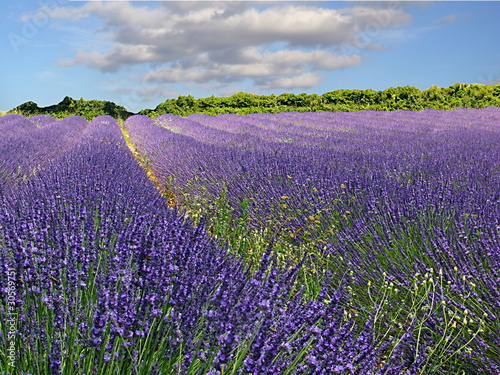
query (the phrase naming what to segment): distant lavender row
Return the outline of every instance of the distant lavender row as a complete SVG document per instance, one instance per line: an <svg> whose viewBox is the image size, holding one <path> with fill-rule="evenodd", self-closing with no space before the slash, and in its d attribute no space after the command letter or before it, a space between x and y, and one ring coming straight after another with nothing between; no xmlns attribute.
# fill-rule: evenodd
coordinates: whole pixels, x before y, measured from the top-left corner
<svg viewBox="0 0 500 375"><path fill-rule="evenodd" d="M3 197L0 214L1 314L7 314L7 270L14 267L16 275L16 311L19 315L16 371L43 374L72 373L101 374L104 368L132 373L181 373L220 374L224 366L236 366L238 373L281 374L287 372L300 374L370 373L381 367L385 374L399 374L401 369L418 368L420 362L409 357L402 361L388 359L382 367L381 356L384 349L374 342L370 321L364 327L346 318L346 296L341 289L324 289L317 301L304 302L294 286L297 269L281 270L274 265L272 256L266 254L257 272L251 273L245 264L230 256L207 236L202 225L196 228L167 206L127 148L115 119L103 116L95 119L78 143L10 195ZM8 344L6 336L1 336L0 344L4 353ZM406 349L406 342L401 342L393 358ZM0 364L6 369L5 357L1 357Z"/></svg>
<svg viewBox="0 0 500 375"><path fill-rule="evenodd" d="M445 346L442 356L456 356L465 369L473 372L480 368L487 373L500 372L499 348L500 310L500 221L500 108L487 108L482 110L426 111L417 112L401 111L386 113L368 111L355 113L261 114L245 116L224 115L213 117L192 114L187 120L169 115L167 130L157 126L147 118L135 117L125 122L131 139L163 186L190 208L198 206L203 213L210 214L210 206L226 189L233 216L241 214L242 202L249 203L250 225L275 227L278 236L300 245L301 241L312 241L325 265L341 279L347 270L353 275L349 286L358 293L365 293L368 283L379 285L390 281L400 290L412 290L415 280L438 270L445 287L427 294L425 304L432 307L437 300L471 316L477 322L485 316L490 327L478 337L465 334ZM445 324L452 310L436 308L430 315L420 319L425 328L422 337L428 348L439 345L448 329ZM473 352L464 352L459 349L469 345ZM165 118L159 118L156 123L165 126Z"/></svg>
<svg viewBox="0 0 500 375"><path fill-rule="evenodd" d="M161 121L154 121L144 116L131 116L125 123L125 128L129 131L131 141L138 149L142 156L144 164L155 171L163 188L174 190L178 187L183 187L195 181L202 181L206 183L198 185L209 190L211 197L220 193L223 180L218 177L225 173L231 174L230 170L238 167L234 165L242 156L241 150L217 146L209 143L208 139L216 140L215 134L203 133L204 129L200 124L199 135L205 138L206 143L171 130L180 129L184 126L189 129L191 125L187 120L173 116L170 118L177 121L174 128L169 125L165 125L167 120L163 115ZM221 159L227 161L234 159L234 163L220 163ZM228 140L219 134L219 139Z"/></svg>
<svg viewBox="0 0 500 375"><path fill-rule="evenodd" d="M56 121L50 116L37 116L27 119L17 115L5 115L11 120L1 123L0 152L0 192L13 188L21 181L27 179L51 160L56 158L77 143L89 124L84 118L75 116ZM34 124L43 125L42 127L38 127ZM1 120L5 120L2 116Z"/></svg>
<svg viewBox="0 0 500 375"><path fill-rule="evenodd" d="M358 197L368 195L370 200L378 202L382 191L397 203L404 206L406 216L414 215L419 203L414 199L430 204L433 197L445 197L434 204L450 214L458 208L461 213L491 215L499 185L495 161L500 159L498 125L495 132L494 122L481 129L471 129L466 120L444 131L438 125L423 125L420 129L411 118L403 124L380 119L380 130L371 118L377 115L367 112L367 121L352 125L351 132L323 129L325 136L309 137L309 146L294 144L292 137L289 144L262 142L254 142L246 148L242 144L252 137L263 136L259 130L253 134L226 132L170 116L169 127L178 129L173 133L154 128L150 120L138 117L128 120L126 127L134 126L130 136L151 164L163 185L172 180L177 181L171 188L180 195L179 189L194 189L190 192L206 190L207 199L213 199L223 184L227 184L235 208L244 198L253 198L252 203L261 218L269 215L269 208L280 206L282 196L288 197L291 208L317 206L317 212L325 208L318 205L320 201L330 202L346 192L340 185L349 186L349 193ZM215 127L228 124L225 118L193 115L193 119L201 117L206 125L211 121ZM245 121L256 124L253 129L265 128L266 124L258 115L247 117ZM427 121L425 112L419 115L423 122ZM157 122L164 124L163 115ZM303 223L297 223L295 229L301 227ZM471 112L471 120L477 121ZM479 194L468 194L471 190Z"/></svg>
<svg viewBox="0 0 500 375"><path fill-rule="evenodd" d="M232 148L245 149L258 149L262 147L262 144L266 144L266 142L253 135L247 133L245 137L215 128L207 127L195 121L192 121L188 118L183 118L172 115L160 115L155 121L155 123L173 132L185 135L193 138L207 145L228 146Z"/></svg>
<svg viewBox="0 0 500 375"><path fill-rule="evenodd" d="M2 136L15 135L21 133L28 132L52 123L58 120L52 116L48 115L40 115L34 116L27 118L20 115L14 114L9 114L0 117L0 133Z"/></svg>
<svg viewBox="0 0 500 375"><path fill-rule="evenodd" d="M0 134L2 138L25 133L28 133L37 129L37 126L32 122L30 120L19 115L9 114L10 115L0 116Z"/></svg>
<svg viewBox="0 0 500 375"><path fill-rule="evenodd" d="M308 145L311 141L310 137L319 136L324 134L314 129L307 128L290 122L283 122L276 119L266 118L264 123L257 122L250 116L246 116L230 114L220 115L216 117L205 115L194 114L188 116L187 119L195 121L205 126L204 131L193 134L194 137L201 137L208 132L213 132L212 128L222 131L227 132L223 138L228 139L227 136L231 134L231 139L235 138L240 140L250 138L259 138L263 140L278 143L290 143ZM260 148L266 147L266 142L253 142L261 147ZM240 136L232 137L231 133L236 133ZM221 144L219 139L215 144ZM246 136L243 139L242 135Z"/></svg>

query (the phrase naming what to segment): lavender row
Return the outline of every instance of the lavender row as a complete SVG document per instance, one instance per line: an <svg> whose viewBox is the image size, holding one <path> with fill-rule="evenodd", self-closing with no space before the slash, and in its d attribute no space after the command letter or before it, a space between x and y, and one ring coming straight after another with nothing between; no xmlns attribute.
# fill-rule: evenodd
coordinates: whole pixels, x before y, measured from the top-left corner
<svg viewBox="0 0 500 375"><path fill-rule="evenodd" d="M223 146L240 149L258 149L267 142L255 136L247 134L245 137L238 136L226 131L204 126L198 122L172 115L160 115L155 121L155 123L175 133L182 134L192 138L204 144L210 145Z"/></svg>
<svg viewBox="0 0 500 375"><path fill-rule="evenodd" d="M19 134L28 133L37 129L37 126L30 120L19 115L10 114L0 117L0 133L2 138L11 136Z"/></svg>
<svg viewBox="0 0 500 375"><path fill-rule="evenodd" d="M88 122L84 118L75 116L66 118L56 122L50 116L46 116L28 119L15 115L8 115L16 118L3 124L17 127L22 126L30 130L25 132L18 129L9 136L0 138L0 153L2 157L0 161L0 191L7 192L21 182L25 180L44 167L47 163L61 155L76 144L88 126ZM37 121L44 124L42 128L37 128L33 123Z"/></svg>
<svg viewBox="0 0 500 375"><path fill-rule="evenodd" d="M213 128L230 133L235 133L249 137L258 137L265 141L288 144L293 142L295 144L308 145L312 143L310 137L324 136L324 133L316 130L290 123L275 120L268 117L264 122L252 120L252 116L246 116L230 114L219 115L217 117L206 115L193 114L188 116L187 119L195 121L205 126L204 132L195 133L194 136L205 133ZM257 142L262 147L266 147L266 142Z"/></svg>
<svg viewBox="0 0 500 375"><path fill-rule="evenodd" d="M116 120L102 115L95 119L77 144L10 195L3 197L0 214L1 242L1 315L6 316L9 291L7 280L7 270L15 269L15 307L17 315L17 371L41 374L74 373L169 373L218 374L231 367L238 373L281 374L285 372L301 374L371 373L382 367L385 373L399 374L402 369L418 368L420 362L411 357L382 364L382 351L387 348L374 342L371 322L364 326L347 317L348 295L340 289L324 288L317 301L305 301L295 286L297 268L281 270L269 252L255 273L207 236L202 225L194 228L190 222L168 207L127 148ZM4 333L0 338L0 345L5 349L10 344ZM400 343L394 357L406 348L407 341ZM2 333L7 331L2 318Z"/></svg>

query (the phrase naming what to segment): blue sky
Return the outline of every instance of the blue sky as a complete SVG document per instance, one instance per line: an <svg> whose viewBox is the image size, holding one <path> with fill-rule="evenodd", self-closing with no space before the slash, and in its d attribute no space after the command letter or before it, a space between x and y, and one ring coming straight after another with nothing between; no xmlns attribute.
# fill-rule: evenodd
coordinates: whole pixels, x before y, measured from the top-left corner
<svg viewBox="0 0 500 375"><path fill-rule="evenodd" d="M19 0L0 4L0 47L3 55L0 61L0 110L7 110L30 100L44 106L58 103L65 97L107 100L123 105L132 111L153 107L169 98L190 94L196 97L227 96L240 91L262 94L290 92L322 93L343 88L382 90L389 87L411 85L423 90L433 85L447 87L457 82L489 84L500 81L500 2L452 1L401 2L347 1L338 2L304 1L242 2L238 1L194 2Z"/></svg>

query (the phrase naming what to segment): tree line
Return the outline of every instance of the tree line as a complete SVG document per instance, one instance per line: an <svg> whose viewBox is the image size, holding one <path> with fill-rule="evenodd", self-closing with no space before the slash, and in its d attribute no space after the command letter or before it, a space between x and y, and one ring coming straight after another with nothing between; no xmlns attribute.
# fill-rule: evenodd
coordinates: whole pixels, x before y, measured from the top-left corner
<svg viewBox="0 0 500 375"><path fill-rule="evenodd" d="M154 118L163 114L171 114L181 116L186 116L193 113L215 115L227 113L239 114L260 113L264 112L275 113L291 111L302 112L379 110L383 111L404 110L418 110L429 108L448 110L460 107L473 108L481 108L493 106L500 106L500 84L495 85L465 84L457 83L449 87L443 88L434 86L422 91L415 87L409 86L390 88L380 91L370 90L342 89L325 93L321 95L304 93L298 94L288 93L265 95L258 95L241 92L228 97L217 97L213 96L196 99L192 95L182 96L164 101L154 109L144 109L137 113ZM100 115L108 115L120 119L125 119L134 114L124 107L108 101L76 99L66 97L58 104L41 108L34 102L24 103L8 112L28 116L47 114L59 118L75 115L83 116L89 120Z"/></svg>
<svg viewBox="0 0 500 375"><path fill-rule="evenodd" d="M7 112L8 113L20 114L24 116L49 115L59 118L64 118L70 116L81 116L89 120L101 115L109 115L118 119L126 119L135 113L130 112L124 107L109 101L95 100L86 100L83 98L76 100L70 97L66 96L60 103L46 107L39 107L36 102L30 101L22 104Z"/></svg>

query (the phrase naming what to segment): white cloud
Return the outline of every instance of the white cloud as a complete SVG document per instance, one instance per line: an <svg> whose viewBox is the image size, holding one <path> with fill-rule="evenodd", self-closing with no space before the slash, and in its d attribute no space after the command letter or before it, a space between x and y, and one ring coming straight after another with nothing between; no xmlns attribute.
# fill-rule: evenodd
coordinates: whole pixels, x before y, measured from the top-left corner
<svg viewBox="0 0 500 375"><path fill-rule="evenodd" d="M373 39L384 30L404 25L410 22L411 16L403 10L392 7L360 5L342 9L332 9L317 3L285 3L281 2L261 3L254 8L250 3L231 2L171 2L157 3L154 8L129 2L88 2L80 7L59 7L51 11L51 18L66 19L77 22L85 18L97 18L103 26L95 31L112 44L104 50L88 49L77 51L73 57L59 62L60 66L84 65L105 72L112 72L126 66L150 64L152 70L144 76L143 82L170 83L179 82L199 84L209 82L224 85L248 79L262 87L277 88L312 87L319 82L319 72L346 68L362 64L360 54L337 54L332 52L348 45L359 47L359 34L364 33L365 39L369 39L362 49L369 50L387 48L377 44ZM374 28L378 34L374 36Z"/></svg>
<svg viewBox="0 0 500 375"><path fill-rule="evenodd" d="M60 61L57 65L64 66L68 66L82 64L104 71L116 71L119 67L114 63L115 59L119 59L122 64L133 65L154 61L156 58L155 54L150 46L142 45L128 46L121 43L116 43L105 55L97 52L78 52L74 59Z"/></svg>
<svg viewBox="0 0 500 375"><path fill-rule="evenodd" d="M262 80L260 83L260 87L263 89L275 89L279 88L284 89L309 88L311 88L315 86L321 81L322 77L315 73L307 72L300 75L289 77L279 78L273 79L267 82Z"/></svg>
<svg viewBox="0 0 500 375"><path fill-rule="evenodd" d="M226 63L219 63L206 56L198 59L198 64L188 64L186 68L180 64L170 67L162 67L145 75L144 79L146 82L169 83L188 81L199 83L205 83L214 80L220 82L234 82L249 78L253 79L261 88L272 89L272 83L276 83L276 88L292 88L292 82L297 83L297 88L314 87L311 83L318 84L317 74L307 74L307 70L332 70L344 68L361 64L361 57L357 55L338 55L322 50L317 50L308 52L300 50L283 50L272 53L268 52L261 53L255 48L251 47L237 52L240 54L234 58L239 62ZM282 79L290 76L290 80Z"/></svg>

